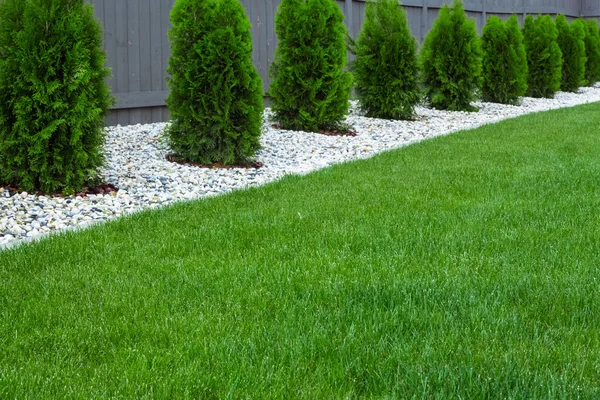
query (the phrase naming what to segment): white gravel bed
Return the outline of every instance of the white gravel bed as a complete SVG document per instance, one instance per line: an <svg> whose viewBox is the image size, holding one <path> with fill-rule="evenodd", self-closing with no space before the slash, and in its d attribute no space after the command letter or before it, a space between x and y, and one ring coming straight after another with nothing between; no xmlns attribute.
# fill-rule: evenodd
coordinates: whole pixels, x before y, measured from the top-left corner
<svg viewBox="0 0 600 400"><path fill-rule="evenodd" d="M327 136L319 134L274 129L268 121L269 109L265 114L264 132L261 138L262 149L257 153L257 160L265 165L259 169L212 169L187 166L169 162L164 157L170 152L160 137L166 125L162 123L107 128L106 146L107 166L101 171L105 182L119 187L118 193L65 198L42 196L25 193L12 193L0 187L0 249L46 234L72 228L80 228L115 217L180 201L220 194L276 180L287 174L302 174L344 161L369 157L377 153L434 137L529 113L600 101L600 84L593 88L581 88L579 93L557 93L554 99L524 98L520 106L510 106L491 103L476 103L480 112L459 112L439 111L423 107L417 108L417 121L392 121L368 118L360 115L356 102L352 102L352 110L346 121L357 132L357 136Z"/></svg>

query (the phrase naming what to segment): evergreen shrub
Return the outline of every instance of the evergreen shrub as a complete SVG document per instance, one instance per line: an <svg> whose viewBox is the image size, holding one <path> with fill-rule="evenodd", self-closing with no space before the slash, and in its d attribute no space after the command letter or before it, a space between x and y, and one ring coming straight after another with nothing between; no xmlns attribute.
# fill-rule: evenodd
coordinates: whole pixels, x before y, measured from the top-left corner
<svg viewBox="0 0 600 400"><path fill-rule="evenodd" d="M260 145L263 110L262 85L260 77L252 63L252 41L249 21L240 0L177 0L171 12L172 28L169 32L172 50L168 70L169 76L168 83L171 91L167 101L171 116L171 124L165 133L169 144L178 160L204 164L220 163L224 165L249 163Z"/></svg>
<svg viewBox="0 0 600 400"><path fill-rule="evenodd" d="M523 30L524 41L527 57L528 71L528 79L529 95L532 97L540 97L553 98L555 93L560 90L562 74L562 54L557 41L558 34L554 20L548 15L534 19L530 14L525 18Z"/></svg>
<svg viewBox="0 0 600 400"><path fill-rule="evenodd" d="M591 86L600 80L600 35L597 19L591 19L589 20L585 20L585 36L584 40L586 51L586 66L585 77L586 83Z"/></svg>
<svg viewBox="0 0 600 400"><path fill-rule="evenodd" d="M98 169L103 164L104 120L113 101L105 81L110 72L105 66L105 56L103 52L101 27L93 15L93 8L82 0L5 0L0 2L0 184L10 185L26 191L58 192L71 193L98 182Z"/></svg>
<svg viewBox="0 0 600 400"><path fill-rule="evenodd" d="M481 92L482 98L485 101L507 104L518 104L519 98L527 92L527 64L522 35L519 28L517 17L513 14L506 23L496 16L490 17L483 29L481 43L483 55L482 68L482 75L483 79Z"/></svg>
<svg viewBox="0 0 600 400"><path fill-rule="evenodd" d="M346 31L341 10L334 0L282 0L276 16L275 29L279 42L275 55L275 61L271 68L273 79L269 91L272 101L271 106L275 119L283 129L319 132L323 130L344 130L343 120L348 112L352 77L350 73L344 70L347 60Z"/></svg>
<svg viewBox="0 0 600 400"><path fill-rule="evenodd" d="M356 60L352 64L356 88L356 92L361 108L368 117L391 119L410 119L414 113L414 108L420 100L420 90L418 80L419 67L417 57L417 42L411 33L404 9L396 0L369 0L366 5L365 20L362 29L356 42L351 42L351 52L356 55Z"/></svg>
<svg viewBox="0 0 600 400"><path fill-rule="evenodd" d="M422 55L423 81L426 98L434 108L461 111L473 111L477 109L470 104L475 98L480 85L482 62L481 48L474 20L468 19L465 13L462 1L455 0L450 8L445 4L440 10L439 16L434 23L423 44Z"/></svg>
<svg viewBox="0 0 600 400"><path fill-rule="evenodd" d="M565 16L561 14L556 17L556 24L558 35L557 41L561 50L563 57L561 85L561 91L577 92L580 86L584 85L586 56L584 40L585 36L585 26L581 20L576 20L569 24Z"/></svg>

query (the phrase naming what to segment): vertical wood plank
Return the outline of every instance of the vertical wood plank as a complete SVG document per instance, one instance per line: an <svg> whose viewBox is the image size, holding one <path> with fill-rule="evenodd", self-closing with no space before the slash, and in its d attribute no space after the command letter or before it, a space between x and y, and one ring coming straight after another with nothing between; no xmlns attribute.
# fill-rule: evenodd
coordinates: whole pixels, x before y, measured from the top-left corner
<svg viewBox="0 0 600 400"><path fill-rule="evenodd" d="M141 67L140 58L141 46L140 23L140 16L139 12L140 0L128 0L125 2L127 5L127 32L128 38L127 42L128 64L128 92L141 92ZM136 123L140 121L141 117L140 109L131 109L129 113L129 117L132 123Z"/></svg>
<svg viewBox="0 0 600 400"><path fill-rule="evenodd" d="M356 31L354 31L353 20L353 6L354 0L345 0L345 21L347 28L348 33L351 35Z"/></svg>
<svg viewBox="0 0 600 400"><path fill-rule="evenodd" d="M128 31L128 13L127 1L117 0L115 2L116 13L115 17L116 23L116 54L115 67L116 93L127 93L129 90L129 84L128 80L129 76L128 59L129 47L128 42L129 38ZM117 116L118 124L125 125L129 124L128 113L124 112L118 112Z"/></svg>
<svg viewBox="0 0 600 400"><path fill-rule="evenodd" d="M105 120L105 125L108 126L113 126L117 125L117 110L111 110Z"/></svg>
<svg viewBox="0 0 600 400"><path fill-rule="evenodd" d="M428 31L429 27L428 16L429 18L428 11L427 0L423 0L423 4L421 18L420 40L423 41Z"/></svg>
<svg viewBox="0 0 600 400"><path fill-rule="evenodd" d="M352 33L351 31L351 36L355 39L356 39L360 30L361 25L362 27L361 20L361 3L359 2L353 2L353 6L354 8L352 16L353 18L352 25L355 29Z"/></svg>
<svg viewBox="0 0 600 400"><path fill-rule="evenodd" d="M170 11L174 3L174 0L162 0L161 3L161 61L163 66L168 66L168 62L170 55L170 44L167 33L171 26L170 23ZM162 79L162 90L167 90L166 79Z"/></svg>
<svg viewBox="0 0 600 400"><path fill-rule="evenodd" d="M267 43L267 70L266 75L263 79L263 84L264 92L267 93L271 82L270 75L270 71L271 65L274 59L274 56L277 44L277 40L275 32L275 17L279 1L270 0L266 0L267 5L265 17L267 26L267 35L266 39Z"/></svg>
<svg viewBox="0 0 600 400"><path fill-rule="evenodd" d="M148 92L152 91L152 55L151 44L150 5L148 0L139 3L139 17L140 69L140 90L143 92ZM152 123L152 108L145 108L140 110L140 123Z"/></svg>
<svg viewBox="0 0 600 400"><path fill-rule="evenodd" d="M104 29L104 46L107 58L107 65L111 70L111 76L107 79L112 92L115 93L117 89L116 78L117 71L116 68L116 60L117 56L116 51L116 7L115 0L106 0L103 2L104 22L103 21Z"/></svg>
<svg viewBox="0 0 600 400"><path fill-rule="evenodd" d="M161 91L166 78L166 66L163 65L162 60L162 40L163 34L166 35L166 32L163 33L161 25L161 0L148 0L149 4L149 8L151 25L150 41L151 45L151 91ZM163 120L162 111L159 107L154 107L152 110L152 122L159 122Z"/></svg>
<svg viewBox="0 0 600 400"><path fill-rule="evenodd" d="M256 5L260 25L258 30L259 32L259 41L256 46L260 49L260 74L261 76L263 93L268 90L268 80L269 58L268 54L269 50L268 45L268 29L269 9L272 5L268 1L262 0L257 0Z"/></svg>

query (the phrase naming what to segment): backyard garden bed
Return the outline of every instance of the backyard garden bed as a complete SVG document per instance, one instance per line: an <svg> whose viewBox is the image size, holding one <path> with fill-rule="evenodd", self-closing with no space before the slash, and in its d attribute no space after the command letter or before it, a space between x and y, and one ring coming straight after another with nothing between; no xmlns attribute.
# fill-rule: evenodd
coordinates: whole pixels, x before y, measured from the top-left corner
<svg viewBox="0 0 600 400"><path fill-rule="evenodd" d="M356 132L356 136L335 136L275 129L269 119L270 113L267 108L261 139L262 149L258 151L256 161L263 164L261 168L231 168L225 169L203 168L169 162L166 158L170 151L160 137L167 124L162 123L130 126L107 127L106 146L107 166L102 170L103 182L119 188L117 192L85 196L51 197L25 193L17 193L0 187L0 248L46 234L72 228L80 228L118 216L165 205L178 201L216 195L239 189L260 185L278 179L287 174L304 174L336 163L369 157L380 152L407 145L425 139L529 113L593 102L600 101L600 88L597 84L594 88L584 87L577 93L559 92L554 99L523 98L521 106L504 105L495 103L475 103L480 112L463 112L441 111L418 106L416 121L397 121L369 118L359 115L357 102L353 102L352 111L345 121Z"/></svg>

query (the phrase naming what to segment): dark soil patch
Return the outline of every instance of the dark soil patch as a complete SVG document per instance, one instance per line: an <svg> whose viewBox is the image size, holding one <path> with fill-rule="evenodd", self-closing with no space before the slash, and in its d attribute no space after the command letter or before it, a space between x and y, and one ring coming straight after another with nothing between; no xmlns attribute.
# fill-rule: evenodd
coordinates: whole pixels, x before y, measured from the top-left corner
<svg viewBox="0 0 600 400"><path fill-rule="evenodd" d="M346 136L353 137L357 136L357 132L350 129L346 130L322 130L316 133L322 134L328 136ZM275 129L281 130L281 125L277 124L270 125Z"/></svg>
<svg viewBox="0 0 600 400"><path fill-rule="evenodd" d="M88 195L93 194L93 195L114 193L118 192L118 188L111 184L102 184L95 186L86 188L83 190L75 193L73 196L78 196L85 197ZM13 187L9 186L3 186L4 190L8 191L10 197L21 192L17 189ZM39 196L62 197L69 197L59 193L55 193L51 194L40 192L36 193Z"/></svg>
<svg viewBox="0 0 600 400"><path fill-rule="evenodd" d="M261 162L253 162L246 164L237 164L225 165L221 163L205 164L201 164L180 160L176 156L172 154L168 154L165 158L169 161L175 163L188 166L192 166L200 168L219 169L232 169L237 168L252 169L258 169L263 167L265 165Z"/></svg>

